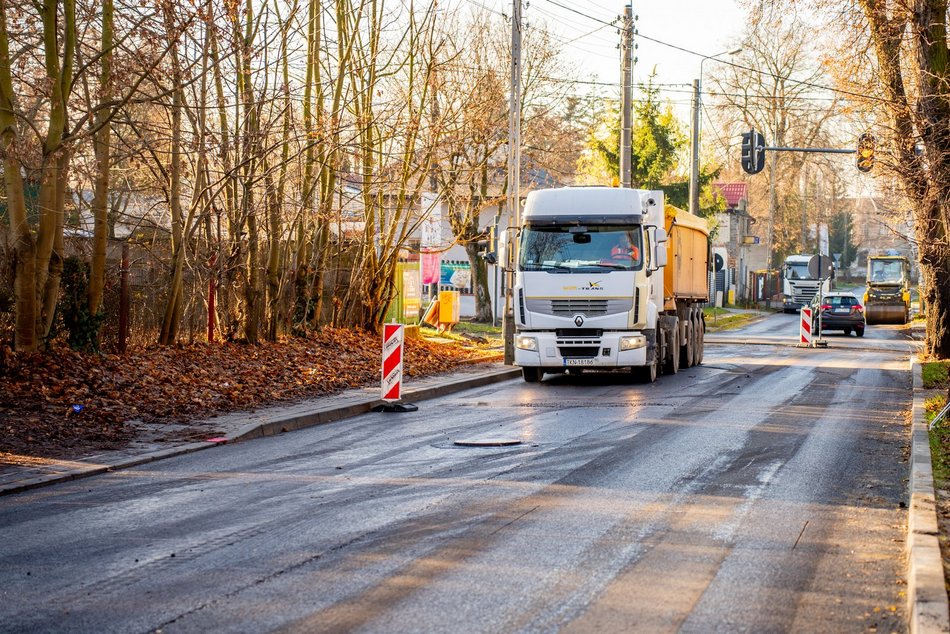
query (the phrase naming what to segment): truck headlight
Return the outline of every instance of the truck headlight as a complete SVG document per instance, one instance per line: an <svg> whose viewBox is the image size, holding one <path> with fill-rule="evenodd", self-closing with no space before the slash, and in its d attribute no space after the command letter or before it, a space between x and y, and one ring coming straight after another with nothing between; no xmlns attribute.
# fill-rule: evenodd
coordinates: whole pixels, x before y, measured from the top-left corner
<svg viewBox="0 0 950 634"><path fill-rule="evenodd" d="M620 351L632 350L646 346L646 338L642 335L634 335L632 336L625 336L620 338Z"/></svg>
<svg viewBox="0 0 950 634"><path fill-rule="evenodd" d="M515 344L516 348L529 351L537 351L538 347L536 337L520 335L515 337Z"/></svg>

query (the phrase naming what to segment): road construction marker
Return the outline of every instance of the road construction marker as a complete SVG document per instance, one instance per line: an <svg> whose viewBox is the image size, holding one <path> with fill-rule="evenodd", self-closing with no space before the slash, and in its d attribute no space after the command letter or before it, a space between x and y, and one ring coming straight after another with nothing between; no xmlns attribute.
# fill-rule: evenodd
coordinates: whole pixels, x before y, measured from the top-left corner
<svg viewBox="0 0 950 634"><path fill-rule="evenodd" d="M385 403L373 408L374 411L391 412L411 412L419 410L416 405L409 403L397 403L401 398L401 393L403 370L403 354L405 335L405 329L402 324L392 323L383 324L382 360L381 365L381 398Z"/></svg>
<svg viewBox="0 0 950 634"><path fill-rule="evenodd" d="M395 323L388 323L383 326L382 358L381 373L381 396L382 400L390 402L398 401L401 397L401 391L403 368L404 325Z"/></svg>
<svg viewBox="0 0 950 634"><path fill-rule="evenodd" d="M812 343L812 309L807 306L801 308L800 340L800 346L804 346L811 347Z"/></svg>

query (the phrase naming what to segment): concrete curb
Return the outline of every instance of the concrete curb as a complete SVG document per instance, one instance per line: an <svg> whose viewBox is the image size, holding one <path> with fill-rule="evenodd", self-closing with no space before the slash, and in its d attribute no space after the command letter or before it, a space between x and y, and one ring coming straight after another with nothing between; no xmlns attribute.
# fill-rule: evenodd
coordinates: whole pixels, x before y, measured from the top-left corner
<svg viewBox="0 0 950 634"><path fill-rule="evenodd" d="M928 427L925 417L924 394L920 361L913 356L910 361L913 379L911 469L909 484L910 500L907 535L908 571L908 605L909 629L911 633L950 632L950 615L941 554L938 540L939 532L937 517Z"/></svg>
<svg viewBox="0 0 950 634"><path fill-rule="evenodd" d="M317 407L305 413L263 423L254 423L226 436L222 442L194 442L130 457L124 456L113 461L106 460L58 473L20 480L15 483L0 486L0 495L8 495L54 484L134 467L164 459L196 452L224 444L275 435L281 433L334 422L369 412L384 401L377 399L366 399L355 403ZM516 367L496 370L448 381L435 385L421 388L404 390L402 400L407 402L428 400L461 391L521 377L521 369Z"/></svg>
<svg viewBox="0 0 950 634"><path fill-rule="evenodd" d="M370 412L375 407L384 403L381 399L373 399L345 406L318 408L305 414L263 424L252 424L227 437L229 443L253 438L264 437L337 421ZM468 377L425 388L404 390L402 400L407 402L427 400L471 388L479 387L497 382L521 377L521 368L508 368L494 372L490 372L473 377Z"/></svg>

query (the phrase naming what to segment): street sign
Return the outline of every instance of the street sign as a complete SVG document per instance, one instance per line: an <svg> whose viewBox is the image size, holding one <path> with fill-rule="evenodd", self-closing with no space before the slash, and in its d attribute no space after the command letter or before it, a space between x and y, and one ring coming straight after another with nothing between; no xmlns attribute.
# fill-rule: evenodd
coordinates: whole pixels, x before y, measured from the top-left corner
<svg viewBox="0 0 950 634"><path fill-rule="evenodd" d="M815 279L829 279L833 277L834 265L834 261L830 256L824 255L815 255L809 260L808 267L809 274Z"/></svg>
<svg viewBox="0 0 950 634"><path fill-rule="evenodd" d="M720 253L714 253L714 271L718 272L723 270L725 264L724 259Z"/></svg>

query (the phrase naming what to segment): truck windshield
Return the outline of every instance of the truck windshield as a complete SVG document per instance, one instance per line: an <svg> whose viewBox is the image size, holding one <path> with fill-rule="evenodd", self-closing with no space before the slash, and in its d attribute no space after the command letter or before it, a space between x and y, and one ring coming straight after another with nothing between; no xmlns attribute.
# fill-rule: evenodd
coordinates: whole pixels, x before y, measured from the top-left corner
<svg viewBox="0 0 950 634"><path fill-rule="evenodd" d="M596 270L606 272L614 270L636 270L642 268L642 231L640 226L618 225L593 225L585 227L549 226L535 226L527 225L522 232L521 244L520 271L543 271L559 273Z"/></svg>
<svg viewBox="0 0 950 634"><path fill-rule="evenodd" d="M786 263L785 268L785 278L791 280L810 280L812 277L809 272L807 263Z"/></svg>
<svg viewBox="0 0 950 634"><path fill-rule="evenodd" d="M875 260L871 259L868 282L880 283L901 284L903 277L902 262L897 260Z"/></svg>

